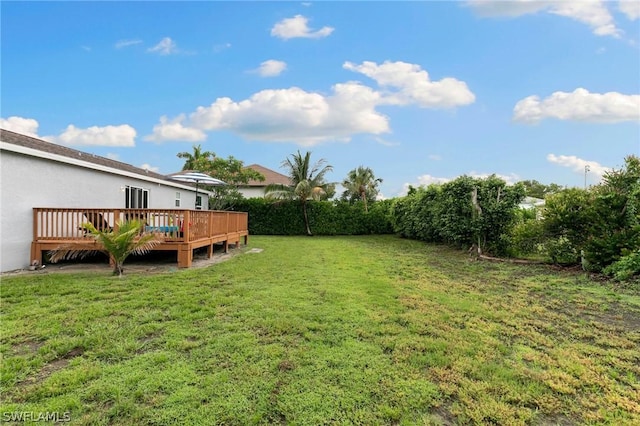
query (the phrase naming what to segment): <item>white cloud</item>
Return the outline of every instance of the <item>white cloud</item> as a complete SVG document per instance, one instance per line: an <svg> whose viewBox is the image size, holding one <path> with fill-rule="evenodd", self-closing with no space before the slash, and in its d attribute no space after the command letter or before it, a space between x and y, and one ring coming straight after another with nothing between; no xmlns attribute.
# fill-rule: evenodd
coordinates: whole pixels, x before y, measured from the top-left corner
<svg viewBox="0 0 640 426"><path fill-rule="evenodd" d="M110 125L102 127L94 126L84 129L78 128L73 125L68 125L64 132L57 136L39 136L38 131L39 123L35 119L13 116L6 119L0 118L0 127L4 129L45 140L62 145L77 145L135 147L136 130L131 126L126 124L116 126Z"/></svg>
<svg viewBox="0 0 640 426"><path fill-rule="evenodd" d="M93 49L89 46L84 45L80 46L83 50L87 52L91 52L92 50Z"/></svg>
<svg viewBox="0 0 640 426"><path fill-rule="evenodd" d="M640 1L636 0L621 0L619 3L619 7L620 11L624 13L630 20L635 20L640 19Z"/></svg>
<svg viewBox="0 0 640 426"><path fill-rule="evenodd" d="M468 172L468 176L475 178L481 179L485 179L492 175L493 175L505 181L508 185L512 185L521 180L521 179L517 174L513 173L508 175L492 173L481 173L474 171Z"/></svg>
<svg viewBox="0 0 640 426"><path fill-rule="evenodd" d="M106 126L102 127L94 126L85 129L81 129L70 123L63 133L57 136L46 136L42 138L61 145L80 145L103 146L135 146L136 130L127 124L123 124L118 126Z"/></svg>
<svg viewBox="0 0 640 426"><path fill-rule="evenodd" d="M389 147L399 146L400 144L399 142L389 141L381 137L376 136L375 138L374 136L374 140L381 145Z"/></svg>
<svg viewBox="0 0 640 426"><path fill-rule="evenodd" d="M569 168L578 173L583 174L585 173L585 167L587 167L588 173L597 176L599 181L605 173L611 169L600 164L598 162L585 160L574 156L556 155L551 153L547 155L547 160L552 163Z"/></svg>
<svg viewBox="0 0 640 426"><path fill-rule="evenodd" d="M271 35L285 40L293 38L321 38L329 36L334 30L334 28L327 26L315 31L311 30L308 26L308 18L301 15L297 15L292 18L286 18L275 24L271 30Z"/></svg>
<svg viewBox="0 0 640 426"><path fill-rule="evenodd" d="M57 136L46 136L45 139L58 144L74 146L82 145L99 146L112 146L131 147L135 146L135 139L137 132L133 127L125 124L116 126L111 125L102 127L94 126L84 129L78 128L73 125L69 125L64 132Z"/></svg>
<svg viewBox="0 0 640 426"><path fill-rule="evenodd" d="M161 55L168 55L177 53L178 49L176 43L169 37L164 37L158 44L151 48L147 49L148 52L157 53Z"/></svg>
<svg viewBox="0 0 640 426"><path fill-rule="evenodd" d="M260 76L265 77L272 77L280 75L284 71L286 70L287 66L286 62L275 60L268 60L261 63L260 66L253 72L257 72Z"/></svg>
<svg viewBox="0 0 640 426"><path fill-rule="evenodd" d="M422 69L419 65L403 62L394 62L386 61L380 65L370 61L366 61L359 65L348 62L343 63L343 68L366 75L376 81L380 86L398 89L398 91L385 93L384 102L393 105L415 104L427 108L451 108L470 104L475 101L475 96L468 88L465 82L450 77L437 81L431 81L428 72Z"/></svg>
<svg viewBox="0 0 640 426"><path fill-rule="evenodd" d="M229 42L221 44L214 45L213 50L216 53L218 53L224 50L231 48L231 43L227 43Z"/></svg>
<svg viewBox="0 0 640 426"><path fill-rule="evenodd" d="M435 154L431 154L427 157L431 160L434 161L440 161L442 160L442 156Z"/></svg>
<svg viewBox="0 0 640 426"><path fill-rule="evenodd" d="M613 123L627 121L640 121L640 95L626 95L615 92L610 92L602 94L588 92L585 88L578 88L571 93L563 92L555 92L549 97L541 101L539 97L535 95L522 99L515 105L513 119L520 122L531 123L536 123L546 118L555 118L561 120L571 120L604 123Z"/></svg>
<svg viewBox="0 0 640 426"><path fill-rule="evenodd" d="M567 17L587 25L591 28L594 34L601 36L608 36L619 37L621 32L616 26L612 16L603 0L548 0L544 1L532 0L513 0L509 1L491 0L468 0L466 4L472 8L481 17L502 17L511 18L534 13L544 12Z"/></svg>
<svg viewBox="0 0 640 426"><path fill-rule="evenodd" d="M120 161L120 157L119 154L115 153L108 153L104 156L107 158L116 161Z"/></svg>
<svg viewBox="0 0 640 426"><path fill-rule="evenodd" d="M154 167L147 163L145 163L139 166L142 169L147 170L158 173L159 171L159 167Z"/></svg>
<svg viewBox="0 0 640 426"><path fill-rule="evenodd" d="M184 113L172 120L170 120L165 116L160 117L160 123L155 125L153 129L153 134L145 136L143 140L156 142L169 141L185 141L194 142L206 140L206 135L202 130L195 128L185 126L182 124L185 118Z"/></svg>
<svg viewBox="0 0 640 426"><path fill-rule="evenodd" d="M143 43L142 42L142 40L136 39L130 39L128 40L119 40L119 41L115 43L115 49L119 49L139 44Z"/></svg>
<svg viewBox="0 0 640 426"><path fill-rule="evenodd" d="M287 89L263 90L240 102L235 102L229 98L219 98L208 107L199 107L189 116L193 127L205 130L231 130L251 140L259 140L291 142L306 146L329 140L348 141L353 133L381 134L390 131L387 117L374 110L380 97L374 89L352 82L333 85L333 95L327 96L294 87Z"/></svg>
<svg viewBox="0 0 640 426"><path fill-rule="evenodd" d="M361 67L348 63L344 66L356 71L369 73L380 85L389 86L397 90L388 90L384 93L354 81L335 84L329 93L308 92L298 87L262 90L243 100L237 101L227 97L218 98L208 106L200 106L185 119L184 114L171 121L164 117L154 128L154 133L144 139L156 141L169 140L176 137L176 133L189 133L183 140L203 140L203 131L228 130L251 140L291 142L304 146L309 146L326 141L337 141L348 142L354 134L367 134L375 136L390 132L389 118L375 109L381 105L402 105L414 103L427 107L451 107L472 102L475 97L466 87L466 83L453 79L446 79L436 82L429 81L428 74L416 65L404 63L386 63L380 66L372 62L365 62Z"/></svg>
<svg viewBox="0 0 640 426"><path fill-rule="evenodd" d="M451 181L451 179L450 178L438 177L433 176L429 174L423 174L425 175L418 176L418 186L427 186L433 184L442 184Z"/></svg>
<svg viewBox="0 0 640 426"><path fill-rule="evenodd" d="M405 196L408 192L409 186L416 187L426 187L433 184L440 185L452 181L452 178L440 177L433 176L429 174L425 174L417 177L417 183L404 183L402 189L398 194L398 196ZM465 175L472 177L472 178L485 179L490 176L493 175L505 181L507 185L511 185L521 180L519 176L515 174L505 175L500 174L480 173L472 171Z"/></svg>
<svg viewBox="0 0 640 426"><path fill-rule="evenodd" d="M0 128L33 137L38 137L38 130L39 124L37 120L29 118L25 118L17 116L12 116L6 119L0 117Z"/></svg>

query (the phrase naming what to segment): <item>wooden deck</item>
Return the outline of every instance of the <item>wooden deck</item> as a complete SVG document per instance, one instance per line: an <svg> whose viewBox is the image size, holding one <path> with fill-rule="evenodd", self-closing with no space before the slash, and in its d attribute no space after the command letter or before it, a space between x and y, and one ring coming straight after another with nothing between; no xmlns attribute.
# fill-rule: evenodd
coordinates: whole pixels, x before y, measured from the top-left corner
<svg viewBox="0 0 640 426"><path fill-rule="evenodd" d="M62 245L72 245L80 249L95 250L96 246L94 238L86 233L82 225L90 221L98 230L113 229L117 227L118 222L129 219L139 219L145 222L145 232L153 232L161 235L162 241L154 250L176 251L178 267L187 268L191 266L193 258L193 250L202 247L207 247L208 258L212 256L214 244L223 243L225 253L230 243L239 244L242 237L247 245L248 235L248 214L244 212L212 211L176 209L95 209L73 208L33 208L33 240L31 246L31 261L36 260L42 263L43 252L55 249Z"/></svg>

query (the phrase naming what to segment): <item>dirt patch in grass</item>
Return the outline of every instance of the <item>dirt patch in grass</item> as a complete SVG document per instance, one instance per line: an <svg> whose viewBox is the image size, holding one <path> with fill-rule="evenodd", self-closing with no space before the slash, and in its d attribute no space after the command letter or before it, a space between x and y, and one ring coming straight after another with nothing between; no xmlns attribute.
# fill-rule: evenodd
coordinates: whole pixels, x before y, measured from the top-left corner
<svg viewBox="0 0 640 426"><path fill-rule="evenodd" d="M22 356L35 353L45 344L39 341L27 340L16 345L12 348L15 355Z"/></svg>
<svg viewBox="0 0 640 426"><path fill-rule="evenodd" d="M158 274L178 271L176 255L174 252L153 252L148 255L128 258L124 265L124 271L125 275L136 274ZM65 261L54 264L47 264L43 268L33 271L26 269L5 272L0 275L4 276L30 274L70 273L85 272L95 272L109 274L113 269L106 261L93 259L85 261ZM226 254L219 248L215 249L212 257L207 258L206 248L195 250L191 268L202 268L224 262L240 254L247 253L260 253L262 249L248 249L244 246L229 245L229 249Z"/></svg>

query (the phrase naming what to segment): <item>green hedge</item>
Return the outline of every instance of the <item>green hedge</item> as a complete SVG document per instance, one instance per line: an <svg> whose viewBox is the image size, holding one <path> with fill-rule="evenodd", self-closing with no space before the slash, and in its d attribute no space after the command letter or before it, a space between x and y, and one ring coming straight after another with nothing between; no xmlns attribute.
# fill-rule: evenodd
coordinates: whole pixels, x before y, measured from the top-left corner
<svg viewBox="0 0 640 426"><path fill-rule="evenodd" d="M510 186L503 180L493 175L483 179L463 176L441 185L433 185L412 190L406 197L396 199L391 210L392 220L395 231L405 237L430 242L446 243L466 248L479 242L483 251L501 255L507 252L508 248L504 236L513 223L519 203L524 196L524 187L520 184ZM471 195L475 191L477 195L477 200L482 210L481 214L474 214Z"/></svg>
<svg viewBox="0 0 640 426"><path fill-rule="evenodd" d="M384 234L393 233L390 217L391 200L373 202L369 207L369 211L365 212L362 203L352 203L341 201L308 201L307 205L310 227L314 235L345 235ZM276 202L259 198L240 200L234 207L234 211L246 211L249 215L249 232L253 235L306 235L301 203L297 201L284 201Z"/></svg>

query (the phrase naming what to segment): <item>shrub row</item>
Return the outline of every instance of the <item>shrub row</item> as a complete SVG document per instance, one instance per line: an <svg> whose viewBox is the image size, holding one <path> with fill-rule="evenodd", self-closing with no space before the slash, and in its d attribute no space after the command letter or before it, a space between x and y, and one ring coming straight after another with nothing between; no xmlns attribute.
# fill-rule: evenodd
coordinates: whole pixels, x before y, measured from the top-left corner
<svg viewBox="0 0 640 426"><path fill-rule="evenodd" d="M524 196L524 187L520 184L508 186L505 181L495 176L491 176L483 179L463 176L441 185L431 185L425 188L412 189L408 195L395 201L392 210L392 218L395 231L406 237L431 242L441 242L467 248L475 244L483 250L502 255L507 249L504 235L511 226L516 215L517 206Z"/></svg>
<svg viewBox="0 0 640 426"><path fill-rule="evenodd" d="M308 201L307 205L310 227L314 235L344 235L385 234L393 232L390 217L391 200L373 202L369 207L369 211L365 212L362 202L351 203L343 201ZM249 218L249 233L255 235L306 235L301 203L297 201L283 201L275 202L259 198L239 200L234 206L234 210L248 212Z"/></svg>

